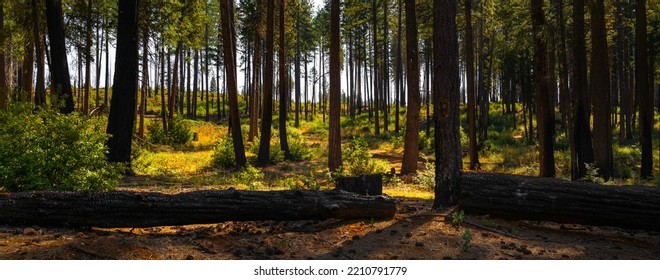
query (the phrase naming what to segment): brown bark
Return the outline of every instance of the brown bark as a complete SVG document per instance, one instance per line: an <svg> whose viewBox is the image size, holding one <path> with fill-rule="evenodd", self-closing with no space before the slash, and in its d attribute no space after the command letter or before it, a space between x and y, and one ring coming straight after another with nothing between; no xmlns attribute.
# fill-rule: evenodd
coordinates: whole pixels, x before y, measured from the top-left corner
<svg viewBox="0 0 660 280"><path fill-rule="evenodd" d="M382 196L364 196L341 191L314 192L310 191L292 191L258 192L228 190L226 191L198 191L171 195L162 193L117 191L105 192L40 192L5 194L0 194L0 223L17 225L121 227L142 227L217 223L227 221L273 220L309 220L335 218L342 219L374 218L379 219L392 217L395 212L395 200Z"/></svg>
<svg viewBox="0 0 660 280"><path fill-rule="evenodd" d="M653 163L652 148L653 120L654 111L653 110L653 97L649 91L649 75L647 31L646 14L646 0L638 0L636 6L635 37L635 86L637 94L639 107L639 124L641 148L642 152L641 173L641 178L647 178L652 176Z"/></svg>
<svg viewBox="0 0 660 280"><path fill-rule="evenodd" d="M8 105L8 96L6 70L5 57L5 50L6 40L4 22L4 2L0 2L0 110L6 110Z"/></svg>
<svg viewBox="0 0 660 280"><path fill-rule="evenodd" d="M488 173L466 173L462 175L458 200L459 206L468 213L477 214L486 214L496 217L515 219L552 221L562 223L574 223L654 230L660 230L660 223L656 222L660 219L660 189L646 186L608 186L582 182L575 182L558 179L533 177L516 175Z"/></svg>
<svg viewBox="0 0 660 280"><path fill-rule="evenodd" d="M611 117L611 105L608 54L608 50L606 32L605 13L604 0L592 0L591 11L592 44L591 59L591 90L593 97L593 137L594 161L599 169L599 173L605 180L609 180L613 175L612 134Z"/></svg>
<svg viewBox="0 0 660 280"><path fill-rule="evenodd" d="M287 126L286 122L288 117L287 112L287 105L290 101L289 96L289 82L287 66L285 34L285 0L280 0L279 13L279 78L280 92L279 115L279 129L280 147L284 154L284 158L291 161L292 157L288 144Z"/></svg>
<svg viewBox="0 0 660 280"><path fill-rule="evenodd" d="M434 1L433 50L434 63L433 68L433 93L435 132L435 197L433 205L434 209L451 206L455 204L454 192L460 182L461 156L459 129L459 112L460 88L458 60L458 41L456 29L456 16L457 4L456 0L449 0L445 1Z"/></svg>
<svg viewBox="0 0 660 280"><path fill-rule="evenodd" d="M260 86L261 70L261 40L262 42L261 23L261 0L256 0L256 20L257 24L255 30L254 53L253 62L252 87L250 109L250 117L248 139L249 143L253 141L254 137L258 135L258 118L259 120L258 110Z"/></svg>
<svg viewBox="0 0 660 280"><path fill-rule="evenodd" d="M32 12L33 30L33 39L35 43L36 64L37 72L35 90L35 97L34 101L36 106L40 106L44 105L46 101L45 80L45 75L44 52L43 43L40 31L39 22L39 13L38 9L37 0L32 0L31 3Z"/></svg>
<svg viewBox="0 0 660 280"><path fill-rule="evenodd" d="M264 58L265 62L264 77L264 87L262 117L260 143L256 166L264 166L269 164L270 160L270 145L272 117L273 75L273 56L274 34L274 0L268 0L267 16L267 20L266 24L267 28L266 39L266 50Z"/></svg>
<svg viewBox="0 0 660 280"><path fill-rule="evenodd" d="M545 23L543 12L543 0L531 0L531 15L533 30L534 54L534 85L536 94L537 118L539 149L540 176L545 177L555 177L555 171L554 153L553 142L553 132L554 122L551 112L553 109L550 105L550 100L548 90L548 79L546 63L547 49L545 41L543 37L543 27Z"/></svg>
<svg viewBox="0 0 660 280"><path fill-rule="evenodd" d="M417 161L419 153L419 118L420 108L419 69L417 29L417 21L415 0L406 0L405 7L406 5L406 56L408 100L404 150L401 173L406 174L416 173L417 169Z"/></svg>
<svg viewBox="0 0 660 280"><path fill-rule="evenodd" d="M478 168L480 164L479 163L476 132L476 101L475 84L474 80L475 76L474 63L474 46L472 22L472 0L465 0L465 18L466 22L465 33L466 72L466 77L467 83L466 87L468 112L467 113L469 133L469 156L470 160L469 169L474 170Z"/></svg>
<svg viewBox="0 0 660 280"><path fill-rule="evenodd" d="M234 44L235 35L233 27L233 13L230 13L233 6L232 0L223 0L221 3L221 15L224 57L227 87L229 102L231 129L236 165L239 169L247 165L245 153L242 137L238 104L238 93L236 76Z"/></svg>
<svg viewBox="0 0 660 280"><path fill-rule="evenodd" d="M592 163L594 159L590 126L590 99L587 90L587 70L585 37L584 26L584 0L575 0L573 10L574 61L573 96L573 121L571 129L573 134L572 141L573 150L577 159L571 171L573 180L578 180L586 175L586 164Z"/></svg>
<svg viewBox="0 0 660 280"><path fill-rule="evenodd" d="M341 95L340 66L340 59L339 55L340 49L340 0L331 0L330 23L330 62L329 66L330 76L330 102L329 125L328 153L329 151L328 166L331 172L337 171L342 165L341 136L340 125Z"/></svg>

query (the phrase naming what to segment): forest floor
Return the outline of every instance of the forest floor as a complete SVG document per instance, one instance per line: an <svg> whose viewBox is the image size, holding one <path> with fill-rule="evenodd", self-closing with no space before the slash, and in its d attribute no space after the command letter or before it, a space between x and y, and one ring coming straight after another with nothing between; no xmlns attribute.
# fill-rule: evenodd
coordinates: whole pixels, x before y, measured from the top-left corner
<svg viewBox="0 0 660 280"><path fill-rule="evenodd" d="M229 222L215 224L142 228L82 228L0 227L0 259L177 259L355 259L534 259L660 259L660 233L616 228L529 221L509 221L480 216L466 215L461 223L455 225L448 213L431 211L431 201L422 199L397 198L397 213L392 220L340 220L279 222L275 221Z"/></svg>

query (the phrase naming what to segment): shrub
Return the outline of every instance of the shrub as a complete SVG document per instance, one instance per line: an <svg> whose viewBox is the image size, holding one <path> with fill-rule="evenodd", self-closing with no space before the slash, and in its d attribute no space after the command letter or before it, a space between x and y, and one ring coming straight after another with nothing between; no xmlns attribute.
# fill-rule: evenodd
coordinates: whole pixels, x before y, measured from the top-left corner
<svg viewBox="0 0 660 280"><path fill-rule="evenodd" d="M264 186L263 182L264 176L263 172L259 169L248 165L239 172L236 175L232 180L234 184L239 185L245 185L248 189L253 191L260 187Z"/></svg>
<svg viewBox="0 0 660 280"><path fill-rule="evenodd" d="M235 156L232 138L228 137L229 138L221 138L214 150L212 157L212 166L218 168L229 168L235 166Z"/></svg>
<svg viewBox="0 0 660 280"><path fill-rule="evenodd" d="M387 172L388 166L387 162L381 160L373 159L368 147L368 143L362 138L358 137L351 140L342 150L343 162L344 160L343 169L344 175L358 175L379 173L383 173Z"/></svg>
<svg viewBox="0 0 660 280"><path fill-rule="evenodd" d="M175 118L174 120L168 124L168 128L165 132L163 129L160 122L152 122L148 125L149 137L149 141L155 144L168 145L184 145L189 143L192 139L192 133L190 127L185 123L183 119L179 118Z"/></svg>
<svg viewBox="0 0 660 280"><path fill-rule="evenodd" d="M122 169L118 165L107 163L106 158L107 148L105 144L108 138L103 126L98 120L88 119L77 114L65 115L43 108L36 113L32 113L29 105L13 105L6 111L0 111L0 170L0 186L11 192L39 190L67 190L72 191L109 189L115 186L121 177Z"/></svg>
<svg viewBox="0 0 660 280"><path fill-rule="evenodd" d="M422 187L426 189L433 190L435 186L435 166L433 162L427 160L425 164L426 170L422 172L419 172L413 179L414 182Z"/></svg>

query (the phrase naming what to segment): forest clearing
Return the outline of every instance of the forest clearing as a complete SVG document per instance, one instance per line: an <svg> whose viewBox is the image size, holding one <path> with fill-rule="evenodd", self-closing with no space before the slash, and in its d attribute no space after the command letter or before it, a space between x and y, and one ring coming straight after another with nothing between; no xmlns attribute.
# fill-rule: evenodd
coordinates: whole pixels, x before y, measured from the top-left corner
<svg viewBox="0 0 660 280"><path fill-rule="evenodd" d="M20 0L0 3L0 259L293 259L384 260L403 259L660 259L660 113L660 55L660 5L657 1L469 0L364 0L312 2L308 0L168 1Z"/></svg>

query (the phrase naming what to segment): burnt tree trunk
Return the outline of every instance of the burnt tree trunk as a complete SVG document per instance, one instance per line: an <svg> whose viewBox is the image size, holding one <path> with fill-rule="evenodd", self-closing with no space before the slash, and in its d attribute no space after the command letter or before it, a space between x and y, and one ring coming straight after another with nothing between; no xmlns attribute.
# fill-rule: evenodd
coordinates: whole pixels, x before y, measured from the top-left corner
<svg viewBox="0 0 660 280"><path fill-rule="evenodd" d="M536 220L552 221L562 223L573 223L653 230L660 231L660 189L651 187L637 186L607 186L582 182L574 182L558 179L487 173L466 173L461 175L461 182L457 197L459 206L468 213L477 214L488 214L492 216L513 219Z"/></svg>
<svg viewBox="0 0 660 280"><path fill-rule="evenodd" d="M395 200L382 196L363 196L341 191L314 192L308 191L253 192L247 191L227 190L225 191L198 191L171 195L151 192L129 192L123 191L101 192L37 192L6 194L0 195L0 224L58 226L134 227L139 227L215 223L227 221L272 220L303 220L337 218L392 218L395 212Z"/></svg>

